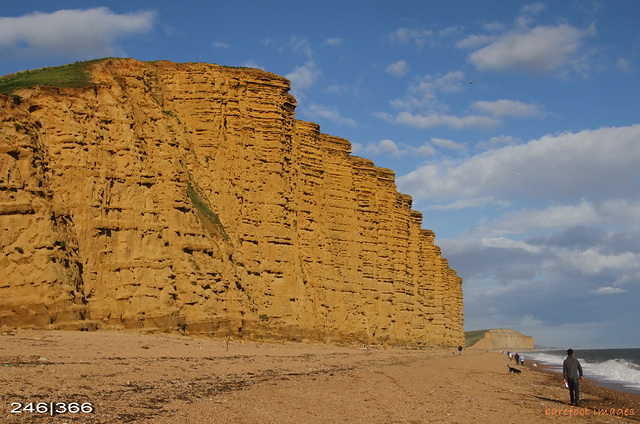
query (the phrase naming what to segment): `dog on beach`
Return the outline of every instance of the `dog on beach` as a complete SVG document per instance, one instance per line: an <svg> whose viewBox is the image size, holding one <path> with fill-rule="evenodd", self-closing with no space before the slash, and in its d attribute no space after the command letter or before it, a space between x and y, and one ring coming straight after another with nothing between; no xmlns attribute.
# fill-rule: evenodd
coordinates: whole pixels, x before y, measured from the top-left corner
<svg viewBox="0 0 640 424"><path fill-rule="evenodd" d="M510 366L508 364L508 369L509 369L508 373L510 374L512 373L518 375L521 373L521 370L518 369Z"/></svg>

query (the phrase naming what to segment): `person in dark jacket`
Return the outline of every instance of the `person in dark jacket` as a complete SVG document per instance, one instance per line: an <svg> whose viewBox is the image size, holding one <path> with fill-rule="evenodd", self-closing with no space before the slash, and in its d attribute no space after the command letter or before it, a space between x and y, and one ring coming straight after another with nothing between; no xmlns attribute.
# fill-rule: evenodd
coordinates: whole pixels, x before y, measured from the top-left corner
<svg viewBox="0 0 640 424"><path fill-rule="evenodd" d="M568 387L570 392L570 401L571 405L578 405L580 401L579 392L579 380L583 380L583 371L580 363L576 357L575 359L573 349L567 349L567 357L563 363L563 378L565 383Z"/></svg>

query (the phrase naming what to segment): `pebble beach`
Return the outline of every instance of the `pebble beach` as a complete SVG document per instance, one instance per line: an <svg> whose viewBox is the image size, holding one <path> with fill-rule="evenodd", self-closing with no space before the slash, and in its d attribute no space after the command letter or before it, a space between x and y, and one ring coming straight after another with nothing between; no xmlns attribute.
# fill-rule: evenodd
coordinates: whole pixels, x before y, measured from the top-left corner
<svg viewBox="0 0 640 424"><path fill-rule="evenodd" d="M518 423L547 422L640 423L640 396L597 386L587 376L581 387L581 406L572 408L560 375L529 363L519 367L520 375L508 374L508 358L499 352L464 350L460 356L456 349L409 349L362 346L346 347L297 343L267 343L232 340L216 340L169 334L145 334L130 332L25 331L0 334L0 397L2 401L1 421L7 423L283 423Z"/></svg>

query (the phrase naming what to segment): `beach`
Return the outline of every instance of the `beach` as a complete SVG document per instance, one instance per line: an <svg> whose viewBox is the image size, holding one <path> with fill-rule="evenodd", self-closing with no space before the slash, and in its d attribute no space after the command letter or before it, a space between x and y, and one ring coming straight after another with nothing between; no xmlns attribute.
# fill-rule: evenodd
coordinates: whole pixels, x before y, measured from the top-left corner
<svg viewBox="0 0 640 424"><path fill-rule="evenodd" d="M22 330L0 334L0 396L2 400L1 422L11 423L328 423L528 423L551 422L640 423L640 396L596 386L588 377L581 383L581 407L571 407L560 375L529 364L519 367L520 375L508 374L508 358L499 352L464 350L460 356L456 349L410 349L361 346L347 347L284 342L272 343L235 340L217 340L169 334L145 334L134 332L109 332L33 331Z"/></svg>

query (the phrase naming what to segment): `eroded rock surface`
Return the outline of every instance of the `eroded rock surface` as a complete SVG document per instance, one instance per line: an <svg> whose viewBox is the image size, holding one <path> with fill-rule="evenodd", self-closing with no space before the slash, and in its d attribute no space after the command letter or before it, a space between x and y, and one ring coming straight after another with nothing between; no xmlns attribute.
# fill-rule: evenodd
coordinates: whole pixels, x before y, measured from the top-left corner
<svg viewBox="0 0 640 424"><path fill-rule="evenodd" d="M141 329L251 338L278 338L338 343L405 344L457 346L463 341L461 281L434 244L434 232L422 228L422 214L411 209L411 198L396 191L393 171L376 167L370 160L351 156L349 141L321 133L317 124L295 120L295 100L289 93L289 80L266 72L205 64L145 63L127 59L111 59L93 65L94 86L82 89L37 88L20 90L16 96L0 96L0 326L78 329Z"/></svg>

